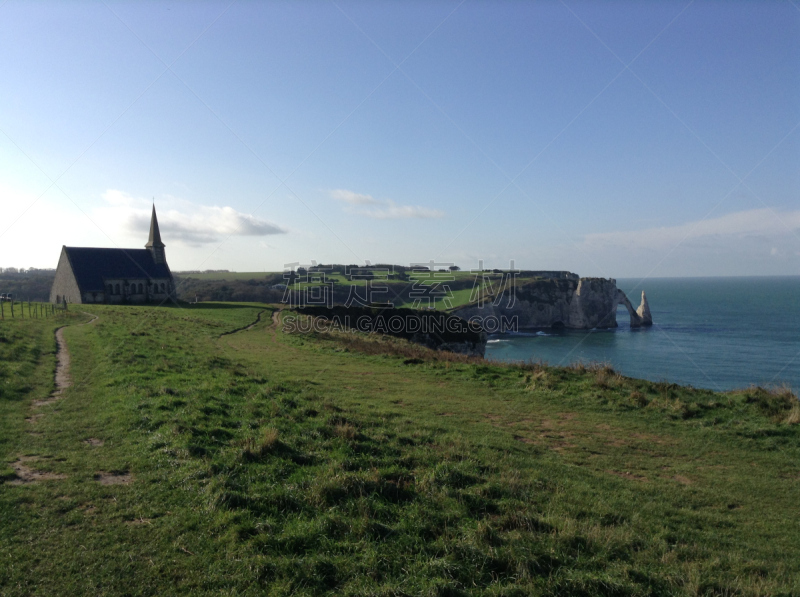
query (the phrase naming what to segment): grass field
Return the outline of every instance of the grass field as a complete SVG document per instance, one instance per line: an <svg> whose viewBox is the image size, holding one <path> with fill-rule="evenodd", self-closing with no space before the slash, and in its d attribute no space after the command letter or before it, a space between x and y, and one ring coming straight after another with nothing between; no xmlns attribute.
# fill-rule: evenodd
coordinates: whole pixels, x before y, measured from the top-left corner
<svg viewBox="0 0 800 597"><path fill-rule="evenodd" d="M281 274L281 272L212 272L196 273L174 272L175 277L186 278L190 277L201 280L240 280L261 279L270 276Z"/></svg>
<svg viewBox="0 0 800 597"><path fill-rule="evenodd" d="M428 350L396 340L347 334L311 336L281 334L269 305L200 304L189 308L86 306L97 319L73 310L67 319L0 321L0 522L0 595L157 595L177 593L243 595L800 595L800 409L789 391L751 389L724 394L625 378L604 367L503 366ZM35 406L53 391L55 328L66 323L73 384L60 400Z"/></svg>
<svg viewBox="0 0 800 597"><path fill-rule="evenodd" d="M189 277L202 280L246 280L277 276L283 276L283 272L210 272L196 273L174 272L176 277ZM467 271L450 272L454 279L472 279L474 275ZM335 279L340 283L352 283L346 276L339 274L327 274L327 279ZM358 281L351 281L354 283Z"/></svg>
<svg viewBox="0 0 800 597"><path fill-rule="evenodd" d="M337 274L325 274L325 281L336 285L338 296L337 301L343 303L351 285L362 288L369 283L376 292L371 298L379 302L390 300L398 308L413 308L414 300L409 296L409 292L424 293L426 287L431 286L431 281L439 278L431 278L429 274L410 274L409 280L400 280L393 278L386 280L378 279L369 282L362 279L349 279L345 276ZM207 283L202 288L196 289L199 294L209 297L209 284L226 291L234 287L244 291L246 297L251 288L240 286L246 282L259 282L269 278L270 284L287 282L281 278L282 273L234 272L214 272L199 274L176 274L177 289L184 299L193 300L193 290L188 289L195 279ZM449 292L449 305L439 298L434 302L437 310L460 307L469 303L473 291L471 282L475 281L475 275L468 272L450 272L443 274L456 280L456 288ZM502 288L501 276L487 273L487 278L492 277L492 288L498 290ZM296 282L293 288L300 289L319 285L318 282ZM521 284L530 279L520 277L516 284ZM429 303L424 301L419 308L426 308ZM359 291L359 296L366 296L366 291ZM378 288L387 288L386 292L377 291ZM481 279L481 286L486 286L486 281ZM458 284L462 287L466 281L467 287L462 289ZM441 283L447 285L449 279ZM238 298L231 300L243 300Z"/></svg>

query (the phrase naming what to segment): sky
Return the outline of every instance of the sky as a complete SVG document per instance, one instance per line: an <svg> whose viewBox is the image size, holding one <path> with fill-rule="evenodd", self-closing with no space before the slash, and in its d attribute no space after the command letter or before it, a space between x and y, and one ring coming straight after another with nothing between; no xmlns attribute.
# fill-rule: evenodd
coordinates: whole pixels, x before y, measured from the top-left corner
<svg viewBox="0 0 800 597"><path fill-rule="evenodd" d="M570 270L589 277L800 275L800 1L717 2L477 2L472 0L437 2L24 2L9 0L0 9L0 266L55 268L61 246L142 247L147 239L151 203L155 203L172 270L280 271L290 263L434 263L476 267Z"/></svg>

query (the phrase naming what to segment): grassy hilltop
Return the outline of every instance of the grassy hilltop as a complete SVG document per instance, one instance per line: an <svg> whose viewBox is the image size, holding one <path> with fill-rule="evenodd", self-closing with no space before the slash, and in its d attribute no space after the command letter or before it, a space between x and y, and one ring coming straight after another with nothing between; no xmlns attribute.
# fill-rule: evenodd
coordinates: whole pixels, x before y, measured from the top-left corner
<svg viewBox="0 0 800 597"><path fill-rule="evenodd" d="M343 304L351 298L351 287L355 287L366 298L366 278L358 273L354 275L344 275L353 272L369 272L374 275L373 288L381 288L386 291L377 292L371 299L377 302L392 302L397 308L413 308L416 297L434 287L441 291L437 300L418 305L424 307L434 304L440 310L468 305L479 287L485 295L502 291L510 283L501 270L487 270L480 274L463 271L447 271L443 269L432 271L415 270L401 266L376 266L347 269L355 266L337 265L324 270L324 274L311 273L311 281L302 273L292 288L303 288L325 285L330 289L333 304ZM288 282L285 272L222 272L175 272L176 290L179 298L185 300L240 302L282 302L285 290L272 288ZM522 271L515 277L515 284L519 286L538 278L535 273ZM441 286L435 286L434 282L446 285L449 292L445 292ZM441 299L445 296L449 298L447 302Z"/></svg>
<svg viewBox="0 0 800 597"><path fill-rule="evenodd" d="M625 378L604 367L505 366L428 350L399 340L350 334L291 335L280 333L270 305L203 304L180 308L85 306L97 321L73 308L69 318L0 321L0 595L156 595L180 593L242 595L800 595L800 410L791 392L750 389L725 394ZM73 385L59 401L35 406L53 391L55 328L66 323Z"/></svg>

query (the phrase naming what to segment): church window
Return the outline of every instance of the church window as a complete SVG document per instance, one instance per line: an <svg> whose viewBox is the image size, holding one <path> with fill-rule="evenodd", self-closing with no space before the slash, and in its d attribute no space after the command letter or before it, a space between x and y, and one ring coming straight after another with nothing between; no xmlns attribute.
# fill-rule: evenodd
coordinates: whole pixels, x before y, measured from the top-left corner
<svg viewBox="0 0 800 597"><path fill-rule="evenodd" d="M161 292L164 293L165 291L165 284L163 283L161 283Z"/></svg>

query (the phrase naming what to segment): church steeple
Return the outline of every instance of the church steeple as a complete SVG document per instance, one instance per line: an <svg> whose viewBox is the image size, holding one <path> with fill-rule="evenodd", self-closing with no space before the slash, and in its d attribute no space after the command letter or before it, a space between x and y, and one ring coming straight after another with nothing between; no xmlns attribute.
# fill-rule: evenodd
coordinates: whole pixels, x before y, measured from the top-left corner
<svg viewBox="0 0 800 597"><path fill-rule="evenodd" d="M153 256L154 260L157 264L166 264L165 251L165 246L161 239L156 213L155 207L153 204L150 228L149 239L145 247L150 251Z"/></svg>

